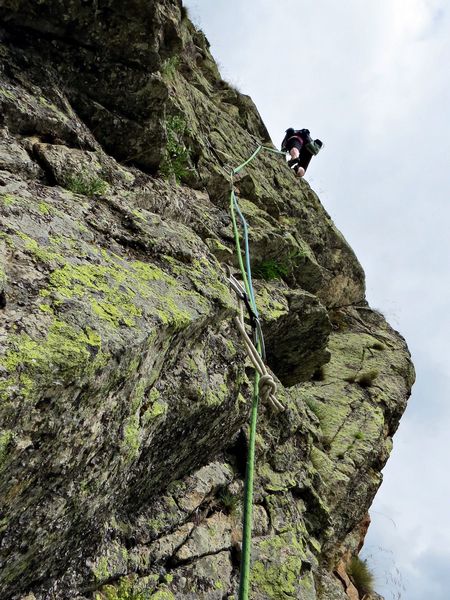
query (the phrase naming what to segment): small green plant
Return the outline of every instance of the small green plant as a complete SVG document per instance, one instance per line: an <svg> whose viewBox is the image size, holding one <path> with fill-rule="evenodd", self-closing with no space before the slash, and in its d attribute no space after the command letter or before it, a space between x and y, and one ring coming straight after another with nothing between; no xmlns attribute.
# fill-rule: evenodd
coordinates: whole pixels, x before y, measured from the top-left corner
<svg viewBox="0 0 450 600"><path fill-rule="evenodd" d="M72 175L66 180L66 188L75 193L85 195L91 197L107 193L109 187L106 181L102 180L101 178L87 173L83 171Z"/></svg>
<svg viewBox="0 0 450 600"><path fill-rule="evenodd" d="M176 115L168 118L166 122L167 143L165 150L165 154L160 167L161 174L167 178L174 177L178 183L189 174L190 151L183 142L183 137L186 131L187 127L186 123L182 117Z"/></svg>
<svg viewBox="0 0 450 600"><path fill-rule="evenodd" d="M354 434L354 438L357 440L363 440L364 438L365 437L363 432L359 431Z"/></svg>
<svg viewBox="0 0 450 600"><path fill-rule="evenodd" d="M376 551L367 555L366 558L368 562L375 561L380 562L380 555L383 555L384 573L381 575L386 584L392 591L390 598L393 600L401 600L407 591L404 583L402 574L396 562L394 553L390 550L381 546L377 546ZM388 515L384 514L383 516L388 518L396 528L397 524ZM367 595L363 597L367 599ZM370 599L373 596L369 595Z"/></svg>
<svg viewBox="0 0 450 600"><path fill-rule="evenodd" d="M347 572L358 591L361 596L372 593L373 591L374 577L367 564L367 560L362 560L357 556L353 556L347 568Z"/></svg>
<svg viewBox="0 0 450 600"><path fill-rule="evenodd" d="M231 493L227 489L223 489L220 493L218 498L219 498L220 503L227 513L227 514L234 515L236 514L239 504L239 497Z"/></svg>
<svg viewBox="0 0 450 600"><path fill-rule="evenodd" d="M370 371L364 372L358 375L355 380L361 387L366 388L370 387L379 374L380 373L376 370L372 370Z"/></svg>
<svg viewBox="0 0 450 600"><path fill-rule="evenodd" d="M297 247L291 251L289 255L289 260L294 261L298 259L303 258L307 256L307 253L304 247Z"/></svg>
<svg viewBox="0 0 450 600"><path fill-rule="evenodd" d="M268 259L260 262L253 266L253 272L255 277L263 279L267 281L277 279L281 279L289 273L289 269L288 266L278 262L274 259Z"/></svg>
<svg viewBox="0 0 450 600"><path fill-rule="evenodd" d="M161 72L163 76L170 78L174 76L178 68L179 64L179 57L175 55L165 60L162 65Z"/></svg>
<svg viewBox="0 0 450 600"><path fill-rule="evenodd" d="M379 370L371 370L369 371L363 372L355 375L351 375L345 378L344 377L344 381L351 383L358 383L361 387L366 388L370 387L379 374Z"/></svg>

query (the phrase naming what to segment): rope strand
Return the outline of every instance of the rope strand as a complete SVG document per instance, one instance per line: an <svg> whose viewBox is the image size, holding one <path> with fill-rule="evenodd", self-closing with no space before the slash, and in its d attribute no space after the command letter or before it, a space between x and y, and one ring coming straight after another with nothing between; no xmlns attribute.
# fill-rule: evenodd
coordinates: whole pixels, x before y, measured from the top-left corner
<svg viewBox="0 0 450 600"><path fill-rule="evenodd" d="M259 320L252 282L250 252L248 236L248 225L240 209L234 187L234 175L238 174L242 169L257 157L261 150L265 150L278 154L286 154L273 148L259 145L253 154L243 163L230 172L230 209L238 261L244 286L229 272L229 278L230 286L235 292L238 298L239 316L235 318L235 322L241 334L247 354L253 365L255 372L250 424L249 443L246 470L244 501L242 556L239 591L239 600L249 600L252 527L253 491L255 454L255 442L259 399L270 404L274 410L280 411L284 410L284 406L275 397L277 387L272 375L268 371L262 358L265 354L264 340ZM252 341L245 328L244 313L244 300L249 311L255 340ZM239 216L243 228L245 255L245 268L243 257L235 211Z"/></svg>

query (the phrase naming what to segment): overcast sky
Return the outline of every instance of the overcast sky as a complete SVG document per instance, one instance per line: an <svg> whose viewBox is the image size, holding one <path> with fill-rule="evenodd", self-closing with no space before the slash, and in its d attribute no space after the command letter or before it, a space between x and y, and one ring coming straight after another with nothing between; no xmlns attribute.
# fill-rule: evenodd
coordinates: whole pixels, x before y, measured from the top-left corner
<svg viewBox="0 0 450 600"><path fill-rule="evenodd" d="M275 144L279 145L287 127L307 127L327 144L323 152L312 161L306 177L360 259L367 276L368 299L407 339L417 371L417 383L395 439L394 450L384 472L384 482L371 509L372 523L364 550L376 574L377 589L388 600L450 600L450 547L449 402L450 380L447 366L450 329L449 232L450 226L450 6L447 0L226 0L186 0L192 19L205 31L224 78L254 99Z"/></svg>

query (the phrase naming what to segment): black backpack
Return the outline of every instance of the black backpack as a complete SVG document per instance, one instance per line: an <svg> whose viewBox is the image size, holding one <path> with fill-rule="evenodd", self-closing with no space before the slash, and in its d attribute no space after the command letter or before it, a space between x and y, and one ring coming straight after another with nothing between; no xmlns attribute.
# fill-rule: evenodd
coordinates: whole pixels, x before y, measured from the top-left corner
<svg viewBox="0 0 450 600"><path fill-rule="evenodd" d="M310 136L310 132L308 129L294 130L293 128L289 128L286 130L286 134L282 142L281 151L287 152L286 144L287 146L287 140L293 136L298 135L304 140L305 146L312 141Z"/></svg>
<svg viewBox="0 0 450 600"><path fill-rule="evenodd" d="M282 142L281 146L281 150L282 152L286 152L287 150L286 146L287 142L287 140L295 134L295 130L292 128L288 128L285 133L285 136Z"/></svg>

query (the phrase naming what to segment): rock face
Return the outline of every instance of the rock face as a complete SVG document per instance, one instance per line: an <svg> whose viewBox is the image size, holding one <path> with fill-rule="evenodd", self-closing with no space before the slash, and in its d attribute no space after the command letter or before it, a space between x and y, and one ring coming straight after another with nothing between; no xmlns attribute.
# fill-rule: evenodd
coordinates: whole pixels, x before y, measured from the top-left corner
<svg viewBox="0 0 450 600"><path fill-rule="evenodd" d="M258 143L271 141L252 101L221 80L203 32L196 30L176 0L86 2L82 0L2 0L0 7L0 341L0 597L6 600L237 599L241 532L241 514L252 376L232 320L238 309L226 283L226 266L236 267L228 197L230 168L249 158ZM257 301L266 335L268 364L280 382L278 397L287 409L277 414L262 406L258 428L251 594L253 600L299 598L305 600L345 599L359 592L345 574L346 562L359 551L367 526L367 511L381 481L381 470L389 455L392 440L415 377L405 342L364 299L364 276L361 266L306 181L297 182L276 155L263 151L237 178L241 207L249 222Z"/></svg>

